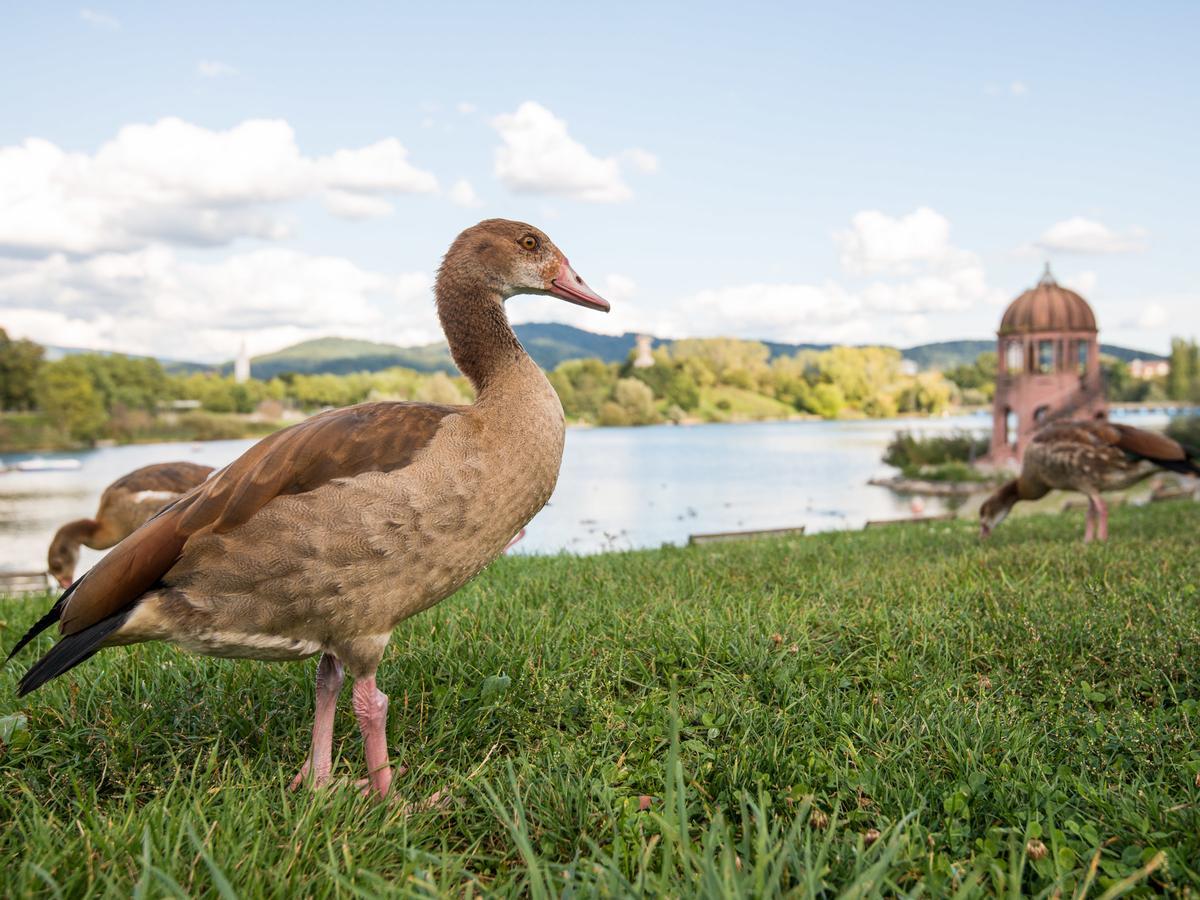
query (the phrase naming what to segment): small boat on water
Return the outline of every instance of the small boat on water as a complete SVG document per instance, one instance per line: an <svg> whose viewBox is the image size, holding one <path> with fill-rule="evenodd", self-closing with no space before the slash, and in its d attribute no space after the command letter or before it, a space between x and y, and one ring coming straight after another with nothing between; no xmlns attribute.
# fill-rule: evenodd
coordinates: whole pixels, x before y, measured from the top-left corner
<svg viewBox="0 0 1200 900"><path fill-rule="evenodd" d="M81 469L82 464L79 460L71 458L48 459L41 457L35 457L30 459L19 461L0 469L2 471L40 472L45 471L68 471Z"/></svg>

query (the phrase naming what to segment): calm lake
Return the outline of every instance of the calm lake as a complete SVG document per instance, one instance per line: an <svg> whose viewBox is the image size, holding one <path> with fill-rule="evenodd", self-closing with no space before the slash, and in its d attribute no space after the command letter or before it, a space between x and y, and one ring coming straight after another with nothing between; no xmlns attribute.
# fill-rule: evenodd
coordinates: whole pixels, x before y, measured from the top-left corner
<svg viewBox="0 0 1200 900"><path fill-rule="evenodd" d="M822 422L816 421L629 428L569 428L563 466L556 492L514 553L592 552L685 543L690 533L804 526L810 531L860 527L868 519L911 516L911 500L866 484L869 477L894 473L879 458L897 428L932 434L962 428L983 432L990 428L990 416L978 415L931 419ZM109 483L133 469L150 463L185 459L220 467L252 445L253 440L120 446L79 453L42 455L78 459L83 465L78 471L0 472L0 570L43 569L49 539L62 522L94 514L100 494ZM926 498L923 514L934 514L947 508L940 499ZM103 554L85 549L81 558L81 571ZM0 465L30 458L29 454L0 457ZM1138 416L1138 424L1159 425L1158 417Z"/></svg>

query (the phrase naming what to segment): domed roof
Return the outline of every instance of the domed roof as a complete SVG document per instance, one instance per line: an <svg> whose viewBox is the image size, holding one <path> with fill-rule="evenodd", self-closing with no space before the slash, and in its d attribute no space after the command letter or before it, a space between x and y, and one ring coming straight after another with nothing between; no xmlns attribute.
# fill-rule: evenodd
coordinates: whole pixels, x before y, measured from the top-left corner
<svg viewBox="0 0 1200 900"><path fill-rule="evenodd" d="M1045 272L1037 285L1019 296L1010 305L1003 316L998 334L1003 335L1038 332L1096 332L1097 328L1094 313L1086 301L1077 293L1057 284L1053 277L1047 264Z"/></svg>

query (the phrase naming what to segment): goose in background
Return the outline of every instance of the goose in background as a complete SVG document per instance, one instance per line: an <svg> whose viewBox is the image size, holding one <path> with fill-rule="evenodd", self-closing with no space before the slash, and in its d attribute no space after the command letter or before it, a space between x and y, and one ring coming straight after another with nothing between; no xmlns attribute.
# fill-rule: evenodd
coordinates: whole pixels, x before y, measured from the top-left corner
<svg viewBox="0 0 1200 900"><path fill-rule="evenodd" d="M212 467L182 461L146 465L126 474L108 486L101 496L95 518L74 520L60 527L50 542L47 559L49 574L65 589L73 582L81 545L97 550L110 549L133 532L164 507L205 480L213 471Z"/></svg>
<svg viewBox="0 0 1200 900"><path fill-rule="evenodd" d="M1106 540L1108 535L1108 509L1102 497L1103 492L1127 489L1158 471L1165 470L1193 476L1200 475L1199 453L1162 434L1104 420L1089 420L1048 425L1035 434L1025 452L1019 477L1004 484L984 502L980 510L981 536L987 538L1019 501L1040 499L1052 490L1076 491L1088 498L1088 505L1084 541Z"/></svg>

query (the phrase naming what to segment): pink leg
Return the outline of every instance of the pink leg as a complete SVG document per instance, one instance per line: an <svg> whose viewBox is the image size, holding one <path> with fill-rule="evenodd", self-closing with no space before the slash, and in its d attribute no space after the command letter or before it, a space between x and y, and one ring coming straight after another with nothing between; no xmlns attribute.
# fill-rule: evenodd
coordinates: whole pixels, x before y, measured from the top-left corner
<svg viewBox="0 0 1200 900"><path fill-rule="evenodd" d="M1097 536L1100 541L1106 541L1108 537L1108 508L1102 497L1097 496L1095 502L1097 507L1098 517L1098 531Z"/></svg>
<svg viewBox="0 0 1200 900"><path fill-rule="evenodd" d="M353 706L363 739L368 773L368 785L364 793L374 792L380 797L386 797L392 780L392 771L389 764L386 736L388 697L376 688L375 675L364 678L356 679L352 691Z"/></svg>
<svg viewBox="0 0 1200 900"><path fill-rule="evenodd" d="M311 785L314 789L323 787L329 782L332 763L332 745L333 727L337 701L344 678L343 668L339 660L331 654L324 653L318 665L316 684L316 703L310 755L290 785L291 790L297 789L311 777Z"/></svg>
<svg viewBox="0 0 1200 900"><path fill-rule="evenodd" d="M1095 531L1095 500L1089 495L1086 513L1086 520L1084 542L1089 543L1093 540Z"/></svg>

